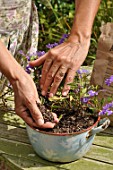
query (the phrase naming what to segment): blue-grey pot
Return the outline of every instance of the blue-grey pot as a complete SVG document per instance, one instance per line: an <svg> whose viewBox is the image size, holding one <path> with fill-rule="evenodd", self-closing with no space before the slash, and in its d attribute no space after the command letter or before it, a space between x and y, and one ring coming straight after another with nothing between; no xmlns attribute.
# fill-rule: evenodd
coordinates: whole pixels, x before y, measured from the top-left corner
<svg viewBox="0 0 113 170"><path fill-rule="evenodd" d="M86 130L71 134L65 134L67 133L61 134L56 134L47 132L39 131L38 129L34 129L27 125L26 126L28 135L31 143L36 153L41 157L47 160L54 162L69 162L77 160L84 156L89 150L91 146L95 136L95 134L104 130L109 126L110 122L111 121L107 118L101 119L100 121L100 117L99 117L96 123L92 126L87 129Z"/></svg>

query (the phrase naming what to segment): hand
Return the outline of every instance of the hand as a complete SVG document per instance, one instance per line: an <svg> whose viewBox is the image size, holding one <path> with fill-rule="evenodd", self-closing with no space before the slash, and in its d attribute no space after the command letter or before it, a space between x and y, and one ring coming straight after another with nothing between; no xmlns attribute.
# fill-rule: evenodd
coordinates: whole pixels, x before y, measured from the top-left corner
<svg viewBox="0 0 113 170"><path fill-rule="evenodd" d="M65 96L67 95L70 89L69 83L72 83L76 72L79 68L85 59L87 55L90 43L90 42L89 38L88 40L83 42L84 43L73 42L72 40L68 40L68 41L63 43L52 49L44 55L38 59L29 63L32 66L38 66L44 63L42 71L42 76L40 81L40 85L42 90L42 95L46 95L48 91L48 88L51 87L50 90L49 97L53 97L57 91L58 88L61 82L64 78L65 75L65 81L64 86L62 91L62 95Z"/></svg>
<svg viewBox="0 0 113 170"><path fill-rule="evenodd" d="M40 102L37 91L36 87L31 77L23 70L21 74L20 75L21 77L19 79L12 83L14 91L15 97L15 110L17 114L18 115L29 125L32 127L36 127L49 128L53 128L56 122L58 122L58 120L55 114L54 113L55 123L51 123L51 122L44 123L44 121L41 113L40 112L39 108L37 106L36 102L40 103ZM28 111L29 109L29 113ZM31 116L30 114L31 112Z"/></svg>

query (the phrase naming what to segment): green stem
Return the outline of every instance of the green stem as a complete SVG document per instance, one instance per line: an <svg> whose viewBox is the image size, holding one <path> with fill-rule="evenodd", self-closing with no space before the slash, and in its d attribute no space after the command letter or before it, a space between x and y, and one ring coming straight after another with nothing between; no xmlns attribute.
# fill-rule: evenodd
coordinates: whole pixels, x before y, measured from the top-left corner
<svg viewBox="0 0 113 170"><path fill-rule="evenodd" d="M61 22L60 22L58 17L51 3L49 2L51 9L55 16L57 20L61 26L61 27L63 30L65 34L65 30Z"/></svg>

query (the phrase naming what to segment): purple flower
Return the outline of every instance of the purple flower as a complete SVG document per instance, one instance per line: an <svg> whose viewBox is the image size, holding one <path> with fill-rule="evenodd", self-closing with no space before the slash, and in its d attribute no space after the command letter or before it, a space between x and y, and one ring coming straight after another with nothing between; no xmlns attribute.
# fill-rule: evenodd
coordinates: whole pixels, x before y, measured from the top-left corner
<svg viewBox="0 0 113 170"><path fill-rule="evenodd" d="M18 53L22 55L25 55L23 51L21 49Z"/></svg>
<svg viewBox="0 0 113 170"><path fill-rule="evenodd" d="M113 102L109 103L104 106L103 105L103 110L106 110L113 107Z"/></svg>
<svg viewBox="0 0 113 170"><path fill-rule="evenodd" d="M97 96L98 94L99 93L92 90L91 90L89 91L88 92L88 93L90 97Z"/></svg>
<svg viewBox="0 0 113 170"><path fill-rule="evenodd" d="M45 46L50 49L59 45L59 44L55 42L56 43L50 44L50 43Z"/></svg>
<svg viewBox="0 0 113 170"><path fill-rule="evenodd" d="M76 73L81 74L89 74L89 71L85 69L80 69L76 71L78 72Z"/></svg>
<svg viewBox="0 0 113 170"><path fill-rule="evenodd" d="M46 47L50 49L54 47L54 45L49 43L49 44L46 45Z"/></svg>
<svg viewBox="0 0 113 170"><path fill-rule="evenodd" d="M113 75L110 76L110 77L105 80L105 84L108 86L110 86L113 81Z"/></svg>
<svg viewBox="0 0 113 170"><path fill-rule="evenodd" d="M59 42L59 44L61 44L66 40L63 38L61 38Z"/></svg>
<svg viewBox="0 0 113 170"><path fill-rule="evenodd" d="M109 103L104 106L103 107L101 111L100 110L99 115L103 115L108 114L106 115L111 115L113 113L112 109L111 111L110 108L113 108L113 102L112 102L110 103Z"/></svg>
<svg viewBox="0 0 113 170"><path fill-rule="evenodd" d="M85 97L81 98L81 100L82 103L86 103L90 100L89 99L88 97Z"/></svg>
<svg viewBox="0 0 113 170"><path fill-rule="evenodd" d="M53 47L55 47L59 45L59 44L55 42L53 45Z"/></svg>
<svg viewBox="0 0 113 170"><path fill-rule="evenodd" d="M64 39L68 38L69 34L64 34L63 33L62 38L66 38Z"/></svg>
<svg viewBox="0 0 113 170"><path fill-rule="evenodd" d="M107 110L107 112L106 112L108 116L112 114L113 114L113 111L111 110Z"/></svg>
<svg viewBox="0 0 113 170"><path fill-rule="evenodd" d="M27 60L30 61L30 56L26 55Z"/></svg>
<svg viewBox="0 0 113 170"><path fill-rule="evenodd" d="M112 114L113 114L113 111L108 109L107 110L103 110L99 112L100 117L102 115L103 115L107 114L108 116Z"/></svg>
<svg viewBox="0 0 113 170"><path fill-rule="evenodd" d="M45 54L45 51L37 51L36 54L39 58L40 57Z"/></svg>
<svg viewBox="0 0 113 170"><path fill-rule="evenodd" d="M26 67L26 71L29 75L31 72L32 67L28 65Z"/></svg>
<svg viewBox="0 0 113 170"><path fill-rule="evenodd" d="M61 40L60 38L59 44L61 44L65 41L66 37L67 39L69 35L67 34L63 34Z"/></svg>

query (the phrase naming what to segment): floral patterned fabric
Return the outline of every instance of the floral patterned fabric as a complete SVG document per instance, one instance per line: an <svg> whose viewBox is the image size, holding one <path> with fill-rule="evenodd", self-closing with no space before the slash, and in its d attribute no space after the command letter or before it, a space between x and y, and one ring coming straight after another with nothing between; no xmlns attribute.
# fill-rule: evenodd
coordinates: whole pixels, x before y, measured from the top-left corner
<svg viewBox="0 0 113 170"><path fill-rule="evenodd" d="M0 0L0 39L6 46L11 53L21 65L25 67L26 65L25 60L22 60L22 56L23 57L19 51L21 51L22 50L24 54L30 54L37 51L38 37L38 32L39 28L38 19L37 8L36 8L34 3L33 0ZM4 86L5 80L3 75L0 75L0 91L2 91Z"/></svg>

